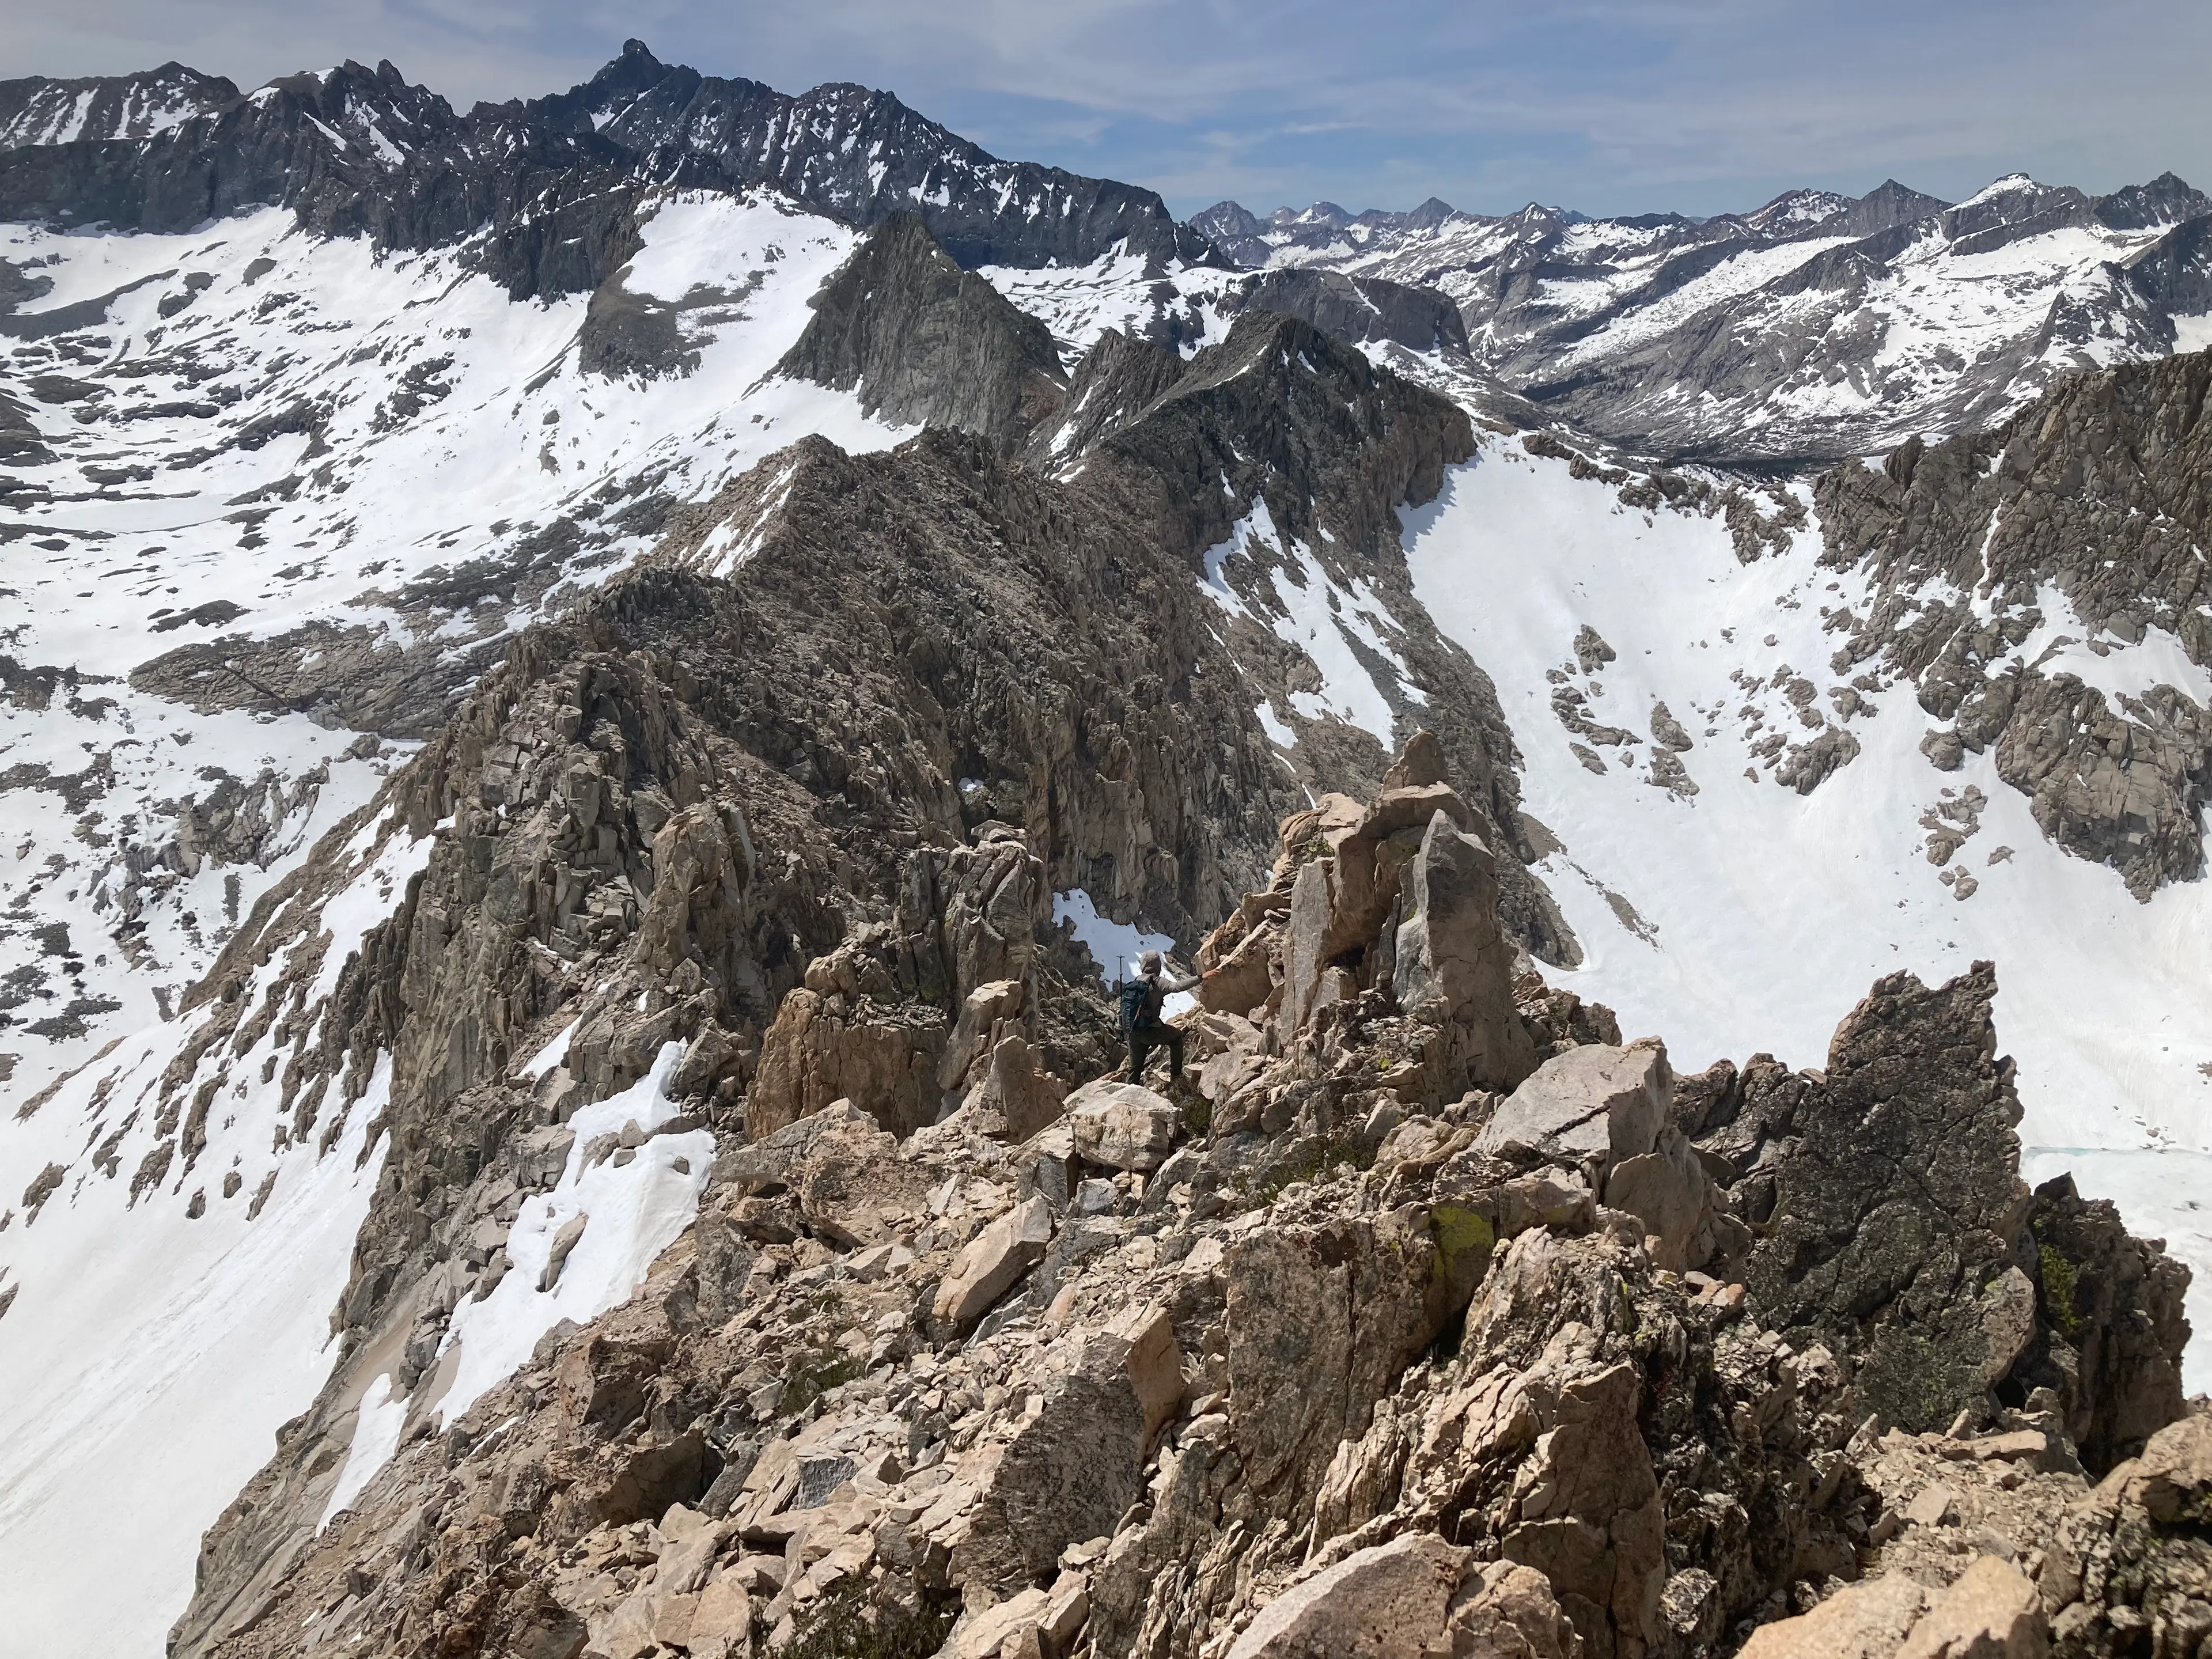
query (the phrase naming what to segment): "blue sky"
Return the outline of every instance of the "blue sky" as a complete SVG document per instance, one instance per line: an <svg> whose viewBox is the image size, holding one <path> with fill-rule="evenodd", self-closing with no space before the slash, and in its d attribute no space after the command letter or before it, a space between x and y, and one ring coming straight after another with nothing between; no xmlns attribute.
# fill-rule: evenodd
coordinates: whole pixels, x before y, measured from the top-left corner
<svg viewBox="0 0 2212 1659"><path fill-rule="evenodd" d="M1406 208L1432 194L1473 211L1504 211L1534 198L1595 213L1745 209L1796 183L1863 192L1887 176L1954 199L2011 170L2100 191L2171 169L2212 190L2212 6L2204 0L1877 0L1823 5L1792 0L1546 0L1326 4L1310 0L975 0L952 4L846 0L772 4L668 0L0 0L0 75L109 73L175 58L250 85L292 69L384 58L457 102L535 94L579 81L638 34L665 60L798 89L830 79L883 87L995 152L1152 185L1182 214L1230 195L1261 211L1284 202Z"/></svg>

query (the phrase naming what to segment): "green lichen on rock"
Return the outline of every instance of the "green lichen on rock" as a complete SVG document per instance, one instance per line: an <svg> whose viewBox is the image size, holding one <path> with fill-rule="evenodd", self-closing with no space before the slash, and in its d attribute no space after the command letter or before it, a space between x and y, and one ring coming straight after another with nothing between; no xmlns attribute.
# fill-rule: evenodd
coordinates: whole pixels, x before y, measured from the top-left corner
<svg viewBox="0 0 2212 1659"><path fill-rule="evenodd" d="M1496 1232L1489 1220L1479 1212L1458 1205L1441 1204L1431 1209L1430 1225L1437 1252L1433 1272L1439 1279L1453 1277L1458 1266L1473 1255L1485 1259L1496 1244Z"/></svg>
<svg viewBox="0 0 2212 1659"><path fill-rule="evenodd" d="M2057 1249L2048 1243L2040 1244L2039 1253L2045 1300L2049 1313L2063 1334L2070 1338L2076 1334L2077 1317L2075 1308L2076 1278L2074 1264Z"/></svg>

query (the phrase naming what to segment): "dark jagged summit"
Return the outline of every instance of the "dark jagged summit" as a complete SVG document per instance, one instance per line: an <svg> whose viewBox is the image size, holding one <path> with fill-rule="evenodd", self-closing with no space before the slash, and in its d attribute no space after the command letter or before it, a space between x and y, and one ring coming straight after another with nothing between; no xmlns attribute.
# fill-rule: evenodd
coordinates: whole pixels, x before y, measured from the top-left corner
<svg viewBox="0 0 2212 1659"><path fill-rule="evenodd" d="M1218 257L1150 191L1028 163L1004 162L911 110L890 94L833 83L793 98L755 82L717 78L663 64L635 40L591 82L544 100L478 105L464 115L386 63L282 77L252 94L179 66L80 82L0 82L0 217L176 231L252 204L288 207L316 234L368 235L381 246L420 250L482 239L481 258L518 297L595 289L636 249L634 212L645 190L767 183L829 217L866 228L900 212L919 213L963 265L1087 264L1121 246L1158 264Z"/></svg>
<svg viewBox="0 0 2212 1659"><path fill-rule="evenodd" d="M915 214L902 212L884 222L813 299L814 316L780 366L781 372L832 387L860 391L863 409L896 424L924 424L982 434L1003 453L1017 453L1062 406L1067 381L1050 334L1040 321L1017 308L988 282L956 264Z"/></svg>
<svg viewBox="0 0 2212 1659"><path fill-rule="evenodd" d="M1004 161L915 112L893 94L848 83L829 83L794 97L743 78L724 78L662 64L635 39L590 82L528 106L568 132L592 132L639 160L681 153L706 161L732 185L763 180L843 222L869 228L900 212L915 212L962 266L1089 264L1120 246L1155 261L1206 258L1212 252L1203 239L1177 225L1159 198L1150 191L1033 164Z"/></svg>

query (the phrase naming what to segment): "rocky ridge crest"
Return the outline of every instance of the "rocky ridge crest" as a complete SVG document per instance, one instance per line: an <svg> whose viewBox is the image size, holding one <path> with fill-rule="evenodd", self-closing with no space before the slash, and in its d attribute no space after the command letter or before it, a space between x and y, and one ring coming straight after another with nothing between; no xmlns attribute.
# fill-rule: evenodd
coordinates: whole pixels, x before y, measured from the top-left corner
<svg viewBox="0 0 2212 1659"><path fill-rule="evenodd" d="M908 1128L880 1086L788 1118L750 1091L714 1113L719 1150L696 1223L622 1308L548 1333L527 1366L444 1426L413 1409L397 1456L332 1522L239 1580L238 1540L278 1509L319 1513L336 1463L300 1453L344 1419L301 1429L210 1538L200 1594L173 1650L645 1656L884 1650L924 1654L1554 1655L1817 1652L1847 1622L1866 1653L1916 1652L1951 1624L1997 1621L2001 1651L2096 1654L2198 1638L2205 1425L2179 1401L2179 1273L2059 1182L2031 1194L2019 1182L1984 968L1939 988L1887 980L1839 1028L1826 1073L1790 1073L1766 1058L1678 1080L1656 1039L1622 1045L1609 1014L1521 971L1496 921L1497 863L1423 733L1365 805L1336 795L1284 820L1273 871L1200 957L1265 965L1207 979L1191 1072L1166 1091L1098 1081L1021 1116L1046 1079L1012 1024L934 1121ZM1869 1297L1825 1270L1805 1295L1803 1229L1898 1228L1900 1200L1921 1226L1987 1249L1928 1251L1925 1269ZM1824 1138L1874 1131L1901 1165L1965 1158L1997 1209L1871 1189L1823 1152ZM809 965L806 995L848 1005L884 958L848 945ZM1901 1398L1891 1347L1903 1325L1930 1363ZM575 1045L532 1110L556 1122L580 1056ZM1022 980L966 1003L1027 1016Z"/></svg>

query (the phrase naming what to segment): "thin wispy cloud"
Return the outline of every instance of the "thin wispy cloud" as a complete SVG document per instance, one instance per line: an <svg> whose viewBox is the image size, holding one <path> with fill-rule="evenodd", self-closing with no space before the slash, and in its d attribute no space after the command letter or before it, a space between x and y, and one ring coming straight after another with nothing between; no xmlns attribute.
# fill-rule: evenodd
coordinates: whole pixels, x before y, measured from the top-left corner
<svg viewBox="0 0 2212 1659"><path fill-rule="evenodd" d="M0 43L0 74L115 72L173 58L249 84L299 68L386 58L458 103L538 94L586 76L635 33L667 60L795 90L833 78L883 87L994 151L1150 184L1185 212L1227 194L1261 208L1327 198L1351 205L1406 206L1433 193L1469 209L1499 211L1534 198L1602 211L1741 209L1793 183L1863 190L1888 175L1954 197L2013 168L2100 190L2171 169L2212 179L2212 101L2202 94L2202 64L2212 59L2212 9L2194 0L2124 0L2088 8L2048 0L1866 0L1848 8L1786 0L1566 0L1544 4L1145 0L979 0L930 7L877 0L731 5L696 0L526 3L521 0L372 0L341 9L249 0L89 0L21 15Z"/></svg>

